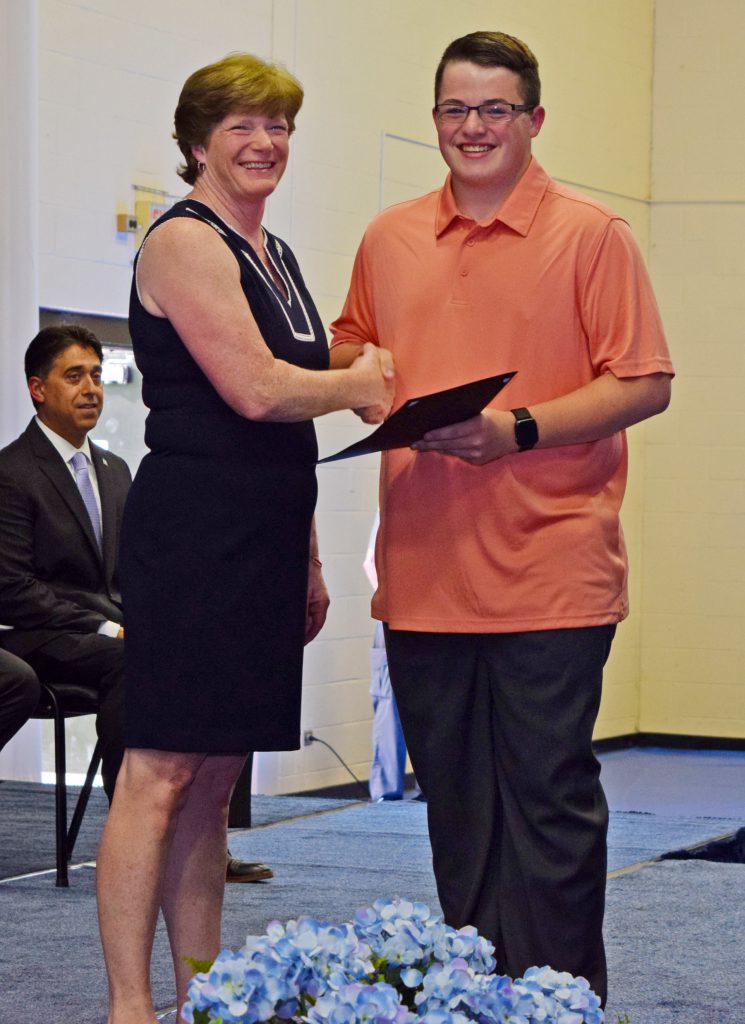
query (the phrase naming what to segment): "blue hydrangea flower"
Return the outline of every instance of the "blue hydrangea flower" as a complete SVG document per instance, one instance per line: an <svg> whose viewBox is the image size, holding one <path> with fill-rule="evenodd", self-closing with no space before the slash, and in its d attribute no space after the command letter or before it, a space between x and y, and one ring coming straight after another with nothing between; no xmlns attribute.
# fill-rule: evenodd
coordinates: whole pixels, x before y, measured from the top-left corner
<svg viewBox="0 0 745 1024"><path fill-rule="evenodd" d="M310 1024L414 1024L416 1019L414 1014L401 1004L400 995L392 986L382 982L371 984L353 982L336 990L328 992L319 998L303 1019Z"/></svg>
<svg viewBox="0 0 745 1024"><path fill-rule="evenodd" d="M474 978L474 983L470 989L463 994L462 1000L470 1018L486 1024L532 1024L539 1021L543 1024L555 1024L543 1004L537 1005L531 1001L521 1003L522 993L516 991L509 977L497 975L479 975Z"/></svg>
<svg viewBox="0 0 745 1024"><path fill-rule="evenodd" d="M434 954L437 961L444 963L456 958L465 960L472 969L478 974L489 974L495 969L494 945L478 933L475 927L467 926L457 930L446 925L442 938L435 945Z"/></svg>
<svg viewBox="0 0 745 1024"><path fill-rule="evenodd" d="M308 917L302 917L288 922L284 926L275 921L268 926L266 936L247 938L246 950L269 950L291 966L291 975L300 992L315 999L329 988L337 988L350 981L369 977L373 969L370 948L357 937L351 925L333 926Z"/></svg>
<svg viewBox="0 0 745 1024"><path fill-rule="evenodd" d="M354 928L358 937L369 945L374 955L393 964L409 965L426 961L431 957L435 942L445 928L440 917L431 914L429 907L422 903L397 898L393 900L376 900L372 907L358 911L354 920Z"/></svg>
<svg viewBox="0 0 745 1024"><path fill-rule="evenodd" d="M557 972L548 966L529 968L522 979L516 979L514 987L537 1002L543 997L550 1005L554 1020L559 1024L603 1024L604 1016L598 995L591 989L588 981L582 977L576 977L566 972Z"/></svg>
<svg viewBox="0 0 745 1024"><path fill-rule="evenodd" d="M290 1019L308 1024L602 1024L604 1018L599 999L586 980L545 967L532 967L518 980L494 974L493 946L473 928L452 929L424 904L398 898L378 901L357 913L353 923L335 926L304 916L286 923L272 922L263 936L249 936L241 952L222 951L209 970L193 977L182 1017L190 1024L197 1018L227 1024L249 1024Z"/></svg>
<svg viewBox="0 0 745 1024"><path fill-rule="evenodd" d="M442 1009L432 1009L423 1016L417 1017L417 1024L471 1024L471 1019L467 1017L462 1013L452 1012Z"/></svg>
<svg viewBox="0 0 745 1024"><path fill-rule="evenodd" d="M198 1010L208 1011L211 1019L219 1019L226 1024L253 1024L268 1020L277 1013L279 1008L286 1009L289 1018L298 1007L298 991L287 976L287 966L278 959L252 960L242 952L234 953L225 949L216 959L208 972L198 973L190 982L187 1002L182 1013L186 1021L191 1024L194 1012Z"/></svg>
<svg viewBox="0 0 745 1024"><path fill-rule="evenodd" d="M456 958L448 963L435 963L428 969L421 982L421 986L413 999L420 1014L428 1014L435 1010L466 1013L471 1007L469 996L476 996L480 991L480 979L484 976L475 973L463 959Z"/></svg>
<svg viewBox="0 0 745 1024"><path fill-rule="evenodd" d="M416 975L404 970L408 967L425 968L435 961L443 963L456 958L463 959L478 973L490 973L495 967L494 946L471 926L457 930L444 924L440 916L433 914L425 904L398 898L392 900L377 900L372 906L359 911L355 914L354 925L356 934L369 945L377 961L387 964L386 976L389 980L393 977L391 969L397 966L402 970L401 978L408 987L416 987Z"/></svg>

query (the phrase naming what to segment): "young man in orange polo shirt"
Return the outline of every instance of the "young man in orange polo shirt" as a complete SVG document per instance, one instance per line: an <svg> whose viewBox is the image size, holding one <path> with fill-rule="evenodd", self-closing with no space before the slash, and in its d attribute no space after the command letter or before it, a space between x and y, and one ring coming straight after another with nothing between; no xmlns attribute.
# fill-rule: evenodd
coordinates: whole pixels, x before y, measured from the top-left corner
<svg viewBox="0 0 745 1024"><path fill-rule="evenodd" d="M496 944L499 969L516 977L533 963L584 975L604 1001L607 987L602 931L605 889L607 808L590 742L600 700L602 673L616 626L627 614L627 562L619 515L628 468L625 428L666 409L673 371L648 275L628 226L614 212L550 179L530 153L544 119L537 62L525 43L501 33L476 32L450 43L437 70L433 116L441 153L451 173L441 190L382 212L371 224L361 244L345 308L333 327L332 366L347 366L367 340L392 350L397 370L396 406L415 396L516 369L518 375L479 417L430 433L412 448L384 453L381 472L381 523L376 554L379 582L372 613L385 622L391 676L413 768L426 797L435 874L445 919L455 926L474 924Z"/></svg>

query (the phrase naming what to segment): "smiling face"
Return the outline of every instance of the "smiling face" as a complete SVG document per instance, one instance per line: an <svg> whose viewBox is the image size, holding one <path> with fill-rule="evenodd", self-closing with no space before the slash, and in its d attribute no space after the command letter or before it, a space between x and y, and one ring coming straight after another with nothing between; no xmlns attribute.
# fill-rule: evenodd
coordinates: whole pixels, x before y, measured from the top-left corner
<svg viewBox="0 0 745 1024"><path fill-rule="evenodd" d="M31 376L28 381L29 390L36 406L39 418L52 430L79 449L88 433L97 424L103 405L103 388L101 380L101 363L95 350L73 343L59 354L44 377Z"/></svg>
<svg viewBox="0 0 745 1024"><path fill-rule="evenodd" d="M217 193L228 206L247 202L263 202L275 189L285 171L289 154L289 124L284 114L270 117L260 113L244 114L227 115L215 126L205 144L191 147L195 158L205 166L198 183L203 189Z"/></svg>
<svg viewBox="0 0 745 1024"><path fill-rule="evenodd" d="M479 219L485 219L495 212L514 188L530 162L532 139L539 133L545 114L540 105L532 111L516 115L504 125L486 125L476 110L470 111L465 121L459 125L442 124L433 111L440 151L451 172L455 199L461 212ZM524 103L520 79L515 72L503 67L485 67L466 61L455 61L445 66L437 103L452 101L471 106L498 99L517 104Z"/></svg>

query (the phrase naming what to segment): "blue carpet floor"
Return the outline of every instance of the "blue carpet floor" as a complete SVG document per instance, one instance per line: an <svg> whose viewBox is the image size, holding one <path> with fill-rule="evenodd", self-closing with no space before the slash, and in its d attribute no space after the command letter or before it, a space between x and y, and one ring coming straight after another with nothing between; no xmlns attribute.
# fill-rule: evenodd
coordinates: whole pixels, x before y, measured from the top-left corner
<svg viewBox="0 0 745 1024"><path fill-rule="evenodd" d="M601 777L610 808L615 811L647 811L660 814L705 817L745 818L745 751L723 750L676 750L656 748L637 748L605 753L600 756L602 767Z"/></svg>
<svg viewBox="0 0 745 1024"><path fill-rule="evenodd" d="M724 761L727 784L707 786L716 799L694 799L692 809L681 803L682 762L655 761L656 792L628 802L617 763L612 783L605 754L603 772L611 806L606 934L610 977L608 1024L627 1011L633 1024L745 1024L741 982L745 953L745 905L741 897L745 881L745 866L696 861L649 863L668 850L694 845L734 831L745 823L737 802L745 772L729 770L733 761ZM227 946L238 947L248 933L261 932L269 921L305 914L340 922L380 895L405 895L437 906L426 828L426 805L411 801L381 804L260 797L253 804L254 829L231 833L231 850L238 856L269 861L276 875L270 882L226 887L224 939ZM0 1021L22 1020L25 1024L105 1024L105 980L95 918L95 869L84 865L72 872L70 890L55 889L53 872L12 879L0 883ZM26 857L33 854L34 842L23 837L35 798L46 800L46 794L24 795L0 784L0 863L13 861L13 846L22 839ZM170 957L161 925L153 961L153 985L158 1005L165 1009L172 1001ZM34 824L37 842L42 831L52 833L52 817L45 803ZM92 812L87 828L95 834L96 818L104 807ZM89 834L80 852L88 854L95 837ZM721 766L717 762L705 765L704 774ZM629 772L638 770L632 757Z"/></svg>

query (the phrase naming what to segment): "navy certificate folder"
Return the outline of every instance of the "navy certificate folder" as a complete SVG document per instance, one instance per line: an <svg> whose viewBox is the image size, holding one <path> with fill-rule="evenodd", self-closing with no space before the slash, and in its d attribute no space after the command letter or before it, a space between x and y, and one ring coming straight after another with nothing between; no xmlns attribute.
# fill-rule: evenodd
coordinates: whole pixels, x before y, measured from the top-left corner
<svg viewBox="0 0 745 1024"><path fill-rule="evenodd" d="M334 454L319 460L320 464L399 447L406 447L419 440L429 431L461 422L479 414L485 407L515 375L515 371L489 377L409 400L367 437Z"/></svg>

